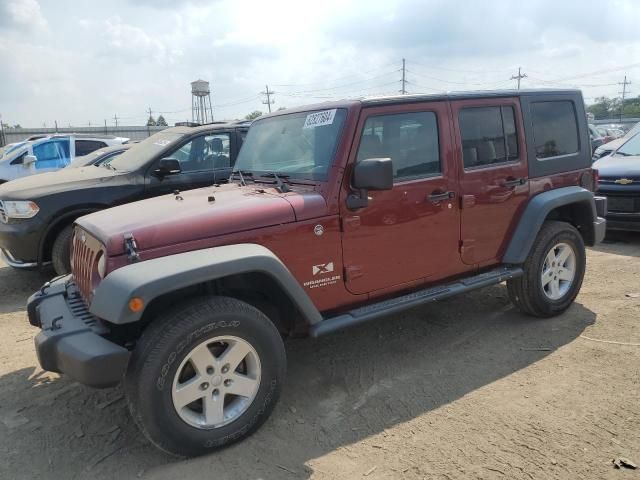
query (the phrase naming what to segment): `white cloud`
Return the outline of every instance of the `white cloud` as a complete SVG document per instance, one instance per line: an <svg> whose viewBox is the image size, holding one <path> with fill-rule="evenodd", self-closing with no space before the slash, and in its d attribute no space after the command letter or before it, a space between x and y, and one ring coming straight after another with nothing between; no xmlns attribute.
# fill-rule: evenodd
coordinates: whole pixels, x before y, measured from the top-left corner
<svg viewBox="0 0 640 480"><path fill-rule="evenodd" d="M19 29L20 28L34 29L34 30L46 28L47 22L44 16L37 0L3 0L0 4L0 26L7 26Z"/></svg>

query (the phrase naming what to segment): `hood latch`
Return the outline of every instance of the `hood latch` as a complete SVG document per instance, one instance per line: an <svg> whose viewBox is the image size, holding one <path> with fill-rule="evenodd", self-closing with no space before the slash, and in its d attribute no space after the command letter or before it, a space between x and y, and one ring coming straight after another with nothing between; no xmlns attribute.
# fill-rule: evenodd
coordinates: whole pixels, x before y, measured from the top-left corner
<svg viewBox="0 0 640 480"><path fill-rule="evenodd" d="M137 251L138 247L135 238L132 233L125 233L124 236L124 241L125 247L127 254L128 259L130 263L136 262L140 260L140 257Z"/></svg>

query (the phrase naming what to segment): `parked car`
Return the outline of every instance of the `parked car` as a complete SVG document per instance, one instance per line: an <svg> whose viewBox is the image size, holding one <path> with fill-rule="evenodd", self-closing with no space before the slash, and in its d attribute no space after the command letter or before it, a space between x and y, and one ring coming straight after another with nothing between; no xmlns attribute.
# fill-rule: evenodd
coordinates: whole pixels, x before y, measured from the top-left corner
<svg viewBox="0 0 640 480"><path fill-rule="evenodd" d="M636 134L613 153L596 161L593 167L599 171L598 195L607 196L608 202L607 227L612 230L621 230L640 231L640 135Z"/></svg>
<svg viewBox="0 0 640 480"><path fill-rule="evenodd" d="M546 318L565 312L579 292L586 266L585 246L597 243L604 235L606 221L595 214L606 201L594 198L589 135L581 92L521 90L424 96L416 95L336 102L278 112L255 120L240 153L230 183L146 200L87 215L77 220L73 238L73 272L46 285L28 300L29 322L42 329L35 341L41 368L66 374L80 383L100 387L116 385L124 378L124 390L133 419L152 443L167 452L185 456L202 454L240 440L255 431L272 412L285 379L286 359L282 336L289 334L319 336L408 308L505 281L510 299L525 313Z"/></svg>
<svg viewBox="0 0 640 480"><path fill-rule="evenodd" d="M640 122L638 122L622 137L614 140L606 144L602 145L595 150L593 155L593 159L596 160L602 157L609 155L627 141L638 133L640 133Z"/></svg>
<svg viewBox="0 0 640 480"><path fill-rule="evenodd" d="M598 131L595 125L590 124L588 125L590 136L590 140L592 155L596 150L598 148L605 143L604 139Z"/></svg>
<svg viewBox="0 0 640 480"><path fill-rule="evenodd" d="M174 127L157 133L98 168L92 166L68 169L16 180L0 186L0 248L8 264L15 268L35 268L51 262L57 274L68 273L70 266L69 248L74 220L83 215L116 205L163 194L214 184L228 179L241 144L241 138L248 128L246 123L230 124L221 123L195 127Z"/></svg>
<svg viewBox="0 0 640 480"><path fill-rule="evenodd" d="M624 132L622 130L614 128L603 126L597 126L596 129L603 138L603 143L607 143L611 141L624 136Z"/></svg>
<svg viewBox="0 0 640 480"><path fill-rule="evenodd" d="M67 166L77 156L85 155L95 150L109 146L120 145L128 141L127 138L108 136L97 136L85 134L67 134L63 135L53 135L29 141L20 142L10 149L5 151L0 159L0 184L20 178L36 174L58 170Z"/></svg>
<svg viewBox="0 0 640 480"><path fill-rule="evenodd" d="M77 157L65 168L76 168L93 165L95 166L99 166L106 162L110 161L136 144L137 143L128 143L117 146L103 148L92 152L82 156Z"/></svg>

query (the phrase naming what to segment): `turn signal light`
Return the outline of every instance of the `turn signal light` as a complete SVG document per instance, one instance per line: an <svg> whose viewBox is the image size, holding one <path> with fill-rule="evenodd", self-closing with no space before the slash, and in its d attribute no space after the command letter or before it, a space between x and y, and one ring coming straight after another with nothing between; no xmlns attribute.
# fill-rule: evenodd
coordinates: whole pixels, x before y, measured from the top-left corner
<svg viewBox="0 0 640 480"><path fill-rule="evenodd" d="M128 304L129 308L132 312L137 313L143 310L144 306L144 300L138 297L134 297L132 298L131 298Z"/></svg>

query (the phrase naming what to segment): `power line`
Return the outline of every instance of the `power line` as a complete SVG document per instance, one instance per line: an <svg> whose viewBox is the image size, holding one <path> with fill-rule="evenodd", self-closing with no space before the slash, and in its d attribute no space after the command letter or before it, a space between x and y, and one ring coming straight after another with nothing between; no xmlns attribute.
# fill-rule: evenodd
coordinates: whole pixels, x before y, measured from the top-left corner
<svg viewBox="0 0 640 480"><path fill-rule="evenodd" d="M271 96L275 93L274 91L270 91L268 85L265 85L265 91L261 92L262 95L266 95L266 100L263 100L262 103L267 105L268 107L268 112L271 113L271 105L275 103L275 101L271 100Z"/></svg>
<svg viewBox="0 0 640 480"><path fill-rule="evenodd" d="M517 80L517 89L520 90L521 80L522 79L527 77L527 75L521 73L521 67L518 67L518 72L517 76L511 76L510 80Z"/></svg>
<svg viewBox="0 0 640 480"><path fill-rule="evenodd" d="M333 82L338 81L349 78L358 77L376 72L395 66L394 64L386 64L386 65L362 72L355 73L342 76L330 79ZM324 84L327 82L323 80L319 81L307 83L285 84L272 84L272 86L279 87L303 87Z"/></svg>

